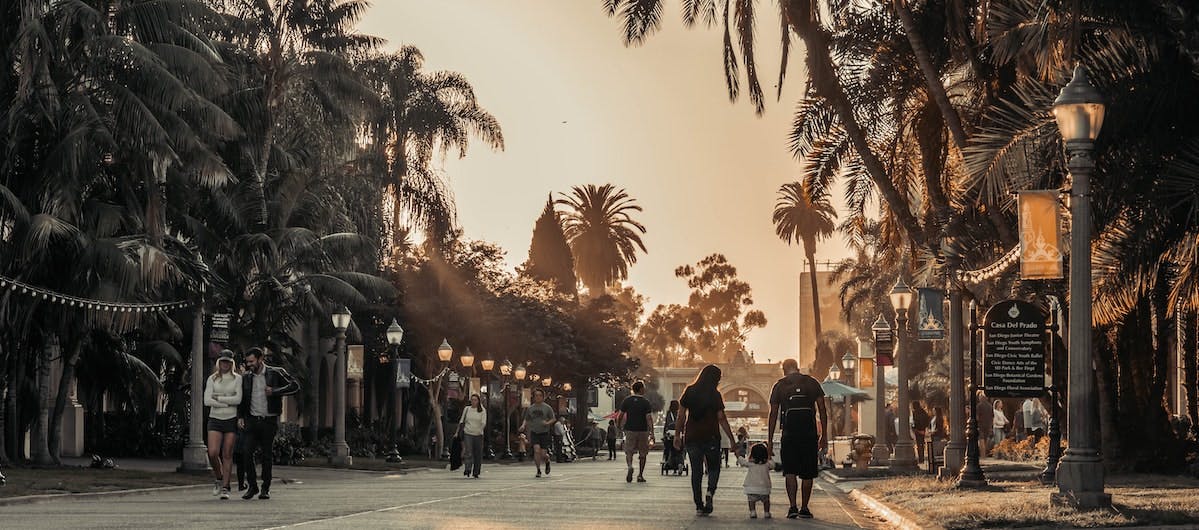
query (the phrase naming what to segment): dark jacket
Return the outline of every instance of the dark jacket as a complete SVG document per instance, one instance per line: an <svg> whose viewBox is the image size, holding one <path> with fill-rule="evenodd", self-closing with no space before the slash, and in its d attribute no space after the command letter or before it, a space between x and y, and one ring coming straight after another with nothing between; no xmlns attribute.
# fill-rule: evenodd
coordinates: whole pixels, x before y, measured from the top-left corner
<svg viewBox="0 0 1199 530"><path fill-rule="evenodd" d="M282 411L282 397L295 394L299 391L299 385L284 369L266 365L264 367L267 386L273 389L272 394L267 396L268 414L273 415L280 415ZM251 409L254 374L249 371L242 376L243 392L243 398L238 407L238 418L246 418L251 416Z"/></svg>

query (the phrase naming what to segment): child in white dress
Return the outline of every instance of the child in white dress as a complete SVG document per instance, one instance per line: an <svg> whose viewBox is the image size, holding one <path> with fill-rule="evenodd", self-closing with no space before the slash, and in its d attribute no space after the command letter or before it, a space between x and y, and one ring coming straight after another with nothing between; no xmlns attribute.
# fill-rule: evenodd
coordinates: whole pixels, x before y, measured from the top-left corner
<svg viewBox="0 0 1199 530"><path fill-rule="evenodd" d="M764 518L771 519L770 506L771 480L769 473L774 466L771 458L769 458L766 444L758 442L751 447L747 458L743 456L738 458L739 464L747 466L747 472L743 485L747 498L749 510L749 516L752 520L757 518L756 506L759 501L763 504Z"/></svg>

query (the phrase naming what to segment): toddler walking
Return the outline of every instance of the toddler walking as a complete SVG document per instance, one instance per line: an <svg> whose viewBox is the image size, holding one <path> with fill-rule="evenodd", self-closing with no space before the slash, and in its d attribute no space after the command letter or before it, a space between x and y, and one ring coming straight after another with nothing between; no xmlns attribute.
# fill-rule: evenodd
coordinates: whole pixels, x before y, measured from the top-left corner
<svg viewBox="0 0 1199 530"><path fill-rule="evenodd" d="M773 467L773 460L769 458L767 448L764 443L759 442L753 445L748 452L748 458L739 456L739 463L747 468L747 473L743 485L747 498L749 510L749 516L752 520L757 518L756 506L759 501L763 504L764 518L771 519L770 506L771 480L769 472Z"/></svg>

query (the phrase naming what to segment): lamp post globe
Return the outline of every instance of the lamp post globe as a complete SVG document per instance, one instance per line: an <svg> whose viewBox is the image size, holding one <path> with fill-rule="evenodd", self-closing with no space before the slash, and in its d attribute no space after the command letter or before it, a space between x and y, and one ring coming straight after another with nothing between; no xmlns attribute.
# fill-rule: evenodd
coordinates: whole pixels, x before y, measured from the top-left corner
<svg viewBox="0 0 1199 530"><path fill-rule="evenodd" d="M828 375L830 380L839 381L841 377L842 373L840 368L838 364L834 364L830 367Z"/></svg>
<svg viewBox="0 0 1199 530"><path fill-rule="evenodd" d="M332 314L331 317L332 322L336 330L343 333L349 326L352 315L348 309L343 305Z"/></svg>
<svg viewBox="0 0 1199 530"><path fill-rule="evenodd" d="M443 342L439 346L437 352L439 360L443 363L447 363L452 359L453 350L452 346L449 344L447 339L443 338Z"/></svg>
<svg viewBox="0 0 1199 530"><path fill-rule="evenodd" d="M402 341L404 331L395 319L393 320L386 330L386 337L389 344L394 345L399 345Z"/></svg>
<svg viewBox="0 0 1199 530"><path fill-rule="evenodd" d="M475 360L475 358L468 347L462 355L461 353L460 359L461 365L465 368L472 368Z"/></svg>
<svg viewBox="0 0 1199 530"><path fill-rule="evenodd" d="M856 367L856 363L857 359L851 352L847 351L841 359L841 363L847 371L853 371Z"/></svg>
<svg viewBox="0 0 1199 530"><path fill-rule="evenodd" d="M889 294L889 297L893 307L897 312L902 311L906 312L910 307L912 299L912 290L903 280L902 276L897 278L896 282Z"/></svg>
<svg viewBox="0 0 1199 530"><path fill-rule="evenodd" d="M481 360L480 364L483 371L490 373L494 370L495 362L492 358L488 357L488 358Z"/></svg>
<svg viewBox="0 0 1199 530"><path fill-rule="evenodd" d="M517 381L523 381L527 376L527 369L522 365L517 365L513 371L513 375Z"/></svg>
<svg viewBox="0 0 1199 530"><path fill-rule="evenodd" d="M1070 178L1070 205L1071 213L1068 344L1068 412L1067 417L1068 447L1059 463L1056 476L1060 492L1051 496L1053 502L1082 508L1106 508L1111 506L1111 496L1104 491L1104 468L1095 420L1098 401L1092 365L1092 360L1091 191L1090 179L1094 169L1093 148L1104 119L1105 109L1101 95L1089 81L1086 69L1079 65L1074 71L1072 80L1062 90L1053 107L1053 112L1064 141Z"/></svg>

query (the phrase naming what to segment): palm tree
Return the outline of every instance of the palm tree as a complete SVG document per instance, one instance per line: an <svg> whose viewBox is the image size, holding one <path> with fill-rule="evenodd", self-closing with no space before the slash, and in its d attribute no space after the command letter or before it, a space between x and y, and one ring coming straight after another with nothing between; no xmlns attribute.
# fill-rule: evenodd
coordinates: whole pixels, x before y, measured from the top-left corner
<svg viewBox="0 0 1199 530"><path fill-rule="evenodd" d="M820 337L822 332L819 296L819 287L816 274L815 254L817 242L832 235L835 228L834 221L837 215L826 195L813 195L808 187L798 182L791 182L780 187L772 218L777 236L788 244L801 243L808 263L812 298L815 336Z"/></svg>
<svg viewBox="0 0 1199 530"><path fill-rule="evenodd" d="M577 276L593 297L602 295L607 287L614 282L627 279L629 266L637 262L637 249L644 253L646 249L640 235L646 233L646 228L632 217L632 212L639 212L643 209L622 189L617 189L612 184L598 185L574 186L570 195L564 195L554 203L566 208L562 216L564 232L570 244L574 257Z"/></svg>
<svg viewBox="0 0 1199 530"><path fill-rule="evenodd" d="M422 72L424 57L414 46L405 46L396 52L369 57L358 66L366 83L378 96L378 101L368 109L364 136L371 141L364 158L371 170L385 176L382 182L389 190L393 204L393 230L404 225L404 218L432 234L440 242L453 227L455 215L452 195L446 182L431 165L434 154L457 150L460 157L465 157L472 135L494 149L504 149L504 140L498 121L480 106L471 84L459 72Z"/></svg>

